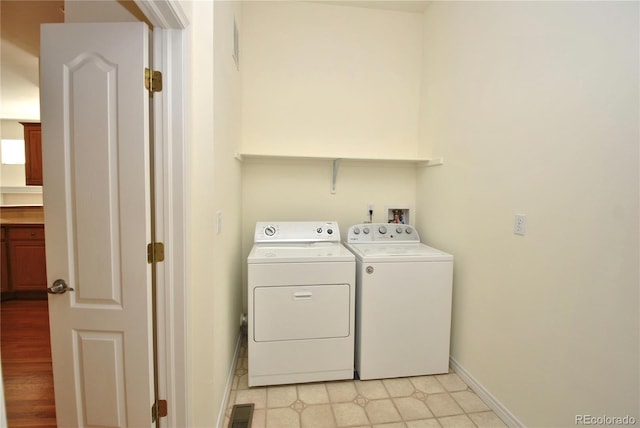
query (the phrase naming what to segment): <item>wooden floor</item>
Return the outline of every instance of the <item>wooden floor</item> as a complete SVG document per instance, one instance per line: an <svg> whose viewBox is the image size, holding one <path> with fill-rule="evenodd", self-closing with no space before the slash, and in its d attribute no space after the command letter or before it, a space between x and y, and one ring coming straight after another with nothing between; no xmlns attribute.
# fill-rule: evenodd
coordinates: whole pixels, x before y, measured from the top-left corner
<svg viewBox="0 0 640 428"><path fill-rule="evenodd" d="M50 345L47 300L13 300L0 303L1 315L1 355L7 418L9 427L56 427L55 407Z"/></svg>

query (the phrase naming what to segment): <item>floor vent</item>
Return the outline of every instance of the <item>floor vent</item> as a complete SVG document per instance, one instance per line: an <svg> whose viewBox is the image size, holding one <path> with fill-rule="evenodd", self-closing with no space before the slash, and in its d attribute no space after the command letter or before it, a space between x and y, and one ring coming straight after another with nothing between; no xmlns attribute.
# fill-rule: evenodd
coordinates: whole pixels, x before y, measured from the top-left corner
<svg viewBox="0 0 640 428"><path fill-rule="evenodd" d="M253 403L249 404L233 405L228 428L250 428L251 426L252 419L254 407Z"/></svg>

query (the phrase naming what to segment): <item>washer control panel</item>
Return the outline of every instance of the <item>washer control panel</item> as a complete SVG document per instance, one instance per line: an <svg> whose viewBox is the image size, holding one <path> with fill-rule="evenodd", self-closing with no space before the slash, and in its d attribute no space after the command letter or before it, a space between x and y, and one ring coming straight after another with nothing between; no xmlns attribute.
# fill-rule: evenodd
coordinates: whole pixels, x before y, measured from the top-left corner
<svg viewBox="0 0 640 428"><path fill-rule="evenodd" d="M340 242L340 235L338 223L334 221L303 221L299 222L293 221L285 221L279 222L257 222L254 235L254 242L258 243L271 242Z"/></svg>
<svg viewBox="0 0 640 428"><path fill-rule="evenodd" d="M420 242L420 238L417 231L410 225L390 223L365 223L352 226L348 229L347 243L382 242Z"/></svg>

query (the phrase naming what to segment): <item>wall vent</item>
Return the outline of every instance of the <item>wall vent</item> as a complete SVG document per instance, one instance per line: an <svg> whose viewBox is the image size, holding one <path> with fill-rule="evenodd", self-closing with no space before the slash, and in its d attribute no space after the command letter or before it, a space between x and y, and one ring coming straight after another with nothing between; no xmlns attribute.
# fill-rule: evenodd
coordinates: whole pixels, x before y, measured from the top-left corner
<svg viewBox="0 0 640 428"><path fill-rule="evenodd" d="M254 407L253 403L248 404L234 405L231 414L229 423L228 428L250 428L251 426Z"/></svg>

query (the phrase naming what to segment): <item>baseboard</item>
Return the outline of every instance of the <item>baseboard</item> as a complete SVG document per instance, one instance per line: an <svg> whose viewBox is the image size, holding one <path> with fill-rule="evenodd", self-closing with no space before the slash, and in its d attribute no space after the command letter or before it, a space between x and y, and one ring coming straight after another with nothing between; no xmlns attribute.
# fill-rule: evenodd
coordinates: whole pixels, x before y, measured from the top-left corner
<svg viewBox="0 0 640 428"><path fill-rule="evenodd" d="M235 375L235 367L236 367L242 343L242 336L240 328L238 331L238 336L235 349L233 358L229 370L223 398L221 407L219 411L218 418L216 426L219 428L225 428L224 425L226 410L228 406L229 402L230 395Z"/></svg>
<svg viewBox="0 0 640 428"><path fill-rule="evenodd" d="M481 384L463 367L452 357L450 357L450 366L460 377L496 414L506 425L512 428L523 428L526 426L514 415Z"/></svg>

